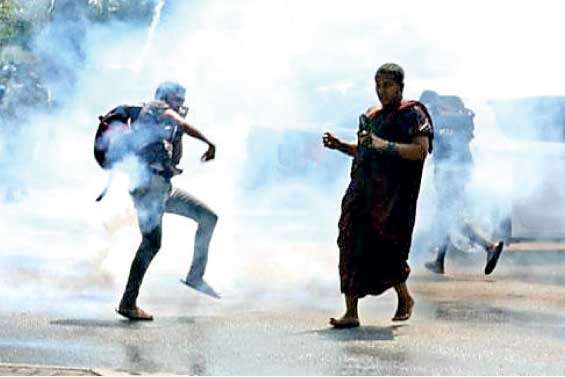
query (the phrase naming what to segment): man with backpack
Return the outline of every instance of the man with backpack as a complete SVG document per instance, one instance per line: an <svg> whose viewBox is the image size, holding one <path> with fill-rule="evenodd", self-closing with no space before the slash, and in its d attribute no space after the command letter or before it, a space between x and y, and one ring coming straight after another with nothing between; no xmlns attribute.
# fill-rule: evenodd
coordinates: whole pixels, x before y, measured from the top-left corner
<svg viewBox="0 0 565 377"><path fill-rule="evenodd" d="M152 316L138 307L136 303L142 281L147 269L161 247L162 217L165 212L172 213L194 219L198 224L195 238L194 253L191 269L183 283L215 298L220 297L203 279L207 261L209 244L218 218L216 214L203 203L184 191L172 188L171 178L182 172L177 166L182 156L182 137L184 133L206 143L209 147L200 160L207 161L215 158L215 146L199 131L193 127L184 119L187 109L183 106L185 99L185 88L176 83L166 82L159 85L155 94L155 100L145 104L141 107L118 107L101 119L101 125L97 133L95 148L96 159L104 167L112 167L117 161L122 161L129 156L134 156L135 164L127 164L133 187L130 191L137 213L139 227L142 235L142 240L132 263L127 284L117 311L121 315L131 320L153 320ZM118 128L111 123L120 123Z"/></svg>

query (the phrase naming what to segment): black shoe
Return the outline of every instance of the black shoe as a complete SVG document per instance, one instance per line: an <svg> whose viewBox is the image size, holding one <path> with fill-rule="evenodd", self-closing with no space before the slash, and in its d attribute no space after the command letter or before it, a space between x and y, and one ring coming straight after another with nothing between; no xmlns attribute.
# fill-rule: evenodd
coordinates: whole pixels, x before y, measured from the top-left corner
<svg viewBox="0 0 565 377"><path fill-rule="evenodd" d="M444 274L444 267L443 263L440 263L436 261L431 261L433 262L427 262L425 263L425 267L430 271L437 274Z"/></svg>
<svg viewBox="0 0 565 377"><path fill-rule="evenodd" d="M493 251L487 251L487 262L485 268L485 272L484 270L485 275L490 275L488 274L492 273L496 266L503 249L504 244L503 241L499 241L497 245L495 247Z"/></svg>
<svg viewBox="0 0 565 377"><path fill-rule="evenodd" d="M220 299L221 297L211 286L202 279L190 279L185 280L180 280L182 283L200 292L210 296L217 299Z"/></svg>

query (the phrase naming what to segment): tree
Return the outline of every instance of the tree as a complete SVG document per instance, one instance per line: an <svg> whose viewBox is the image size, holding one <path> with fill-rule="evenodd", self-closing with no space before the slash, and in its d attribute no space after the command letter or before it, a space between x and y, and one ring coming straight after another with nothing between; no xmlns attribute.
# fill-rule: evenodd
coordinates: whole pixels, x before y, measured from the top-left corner
<svg viewBox="0 0 565 377"><path fill-rule="evenodd" d="M156 0L89 0L88 3L90 6L90 15L91 19L102 22L107 21L111 18L115 18L126 21L137 21L150 19L155 5Z"/></svg>
<svg viewBox="0 0 565 377"><path fill-rule="evenodd" d="M26 45L31 40L34 30L43 26L48 20L51 0L0 0L0 48L10 44Z"/></svg>
<svg viewBox="0 0 565 377"><path fill-rule="evenodd" d="M4 46L11 39L15 32L14 22L15 20L15 11L16 9L13 0L0 0L0 48Z"/></svg>

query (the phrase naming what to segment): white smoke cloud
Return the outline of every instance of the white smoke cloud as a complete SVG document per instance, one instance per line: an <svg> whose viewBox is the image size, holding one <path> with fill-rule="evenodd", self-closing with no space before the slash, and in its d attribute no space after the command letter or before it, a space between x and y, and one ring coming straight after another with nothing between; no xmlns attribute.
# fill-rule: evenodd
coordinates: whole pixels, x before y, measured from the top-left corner
<svg viewBox="0 0 565 377"><path fill-rule="evenodd" d="M378 1L336 2L239 1L235 3L215 2L195 5L190 2L166 3L158 23L155 18L151 28L119 22L87 25L83 42L84 60L74 62L74 88L56 113L34 117L19 140L30 152L11 160L26 191L25 200L0 204L3 251L9 255L42 255L46 262L67 258L66 267L90 266L70 278L90 283L72 285L72 289L103 289L115 298L121 293L139 237L125 179L117 178L101 205L93 202L107 179L92 157L92 144L98 116L119 104L133 104L149 100L160 81L173 80L188 86L189 121L218 145L217 160L203 165L198 161L206 146L194 140L185 140L185 155L181 164L186 172L173 183L200 198L219 214L220 220L210 251L208 281L230 295L273 289L299 289L313 282L337 290L337 223L340 202L347 183L348 159L331 151L321 151L320 164L290 180L273 173L280 161L277 153L280 143L300 144L283 132L293 128L320 135L330 126L343 138L353 140L358 114L375 102L373 75L379 64L394 60L406 70L406 98L417 98L424 88L461 96L477 114L476 146L493 143L506 151L516 147L513 141L500 137L493 121L486 99L561 94L565 79L559 72L565 61L559 40L564 33L560 1L522 2L510 4L478 1L464 3L441 1L391 3ZM189 267L195 223L166 214L162 250L147 274L184 274ZM477 151L476 181L486 189L478 199L503 196L516 188L506 178L496 185L484 184L498 177L496 168ZM432 188L429 163L426 168L417 229L425 228L433 221L428 212ZM67 43L40 37L37 42L42 51L56 52ZM259 188L250 192L244 177L257 172ZM273 131L262 138L247 139L258 128ZM317 170L331 173L329 183L320 179ZM99 285L86 276L101 276ZM48 273L45 285L56 280ZM249 146L250 140L264 145Z"/></svg>

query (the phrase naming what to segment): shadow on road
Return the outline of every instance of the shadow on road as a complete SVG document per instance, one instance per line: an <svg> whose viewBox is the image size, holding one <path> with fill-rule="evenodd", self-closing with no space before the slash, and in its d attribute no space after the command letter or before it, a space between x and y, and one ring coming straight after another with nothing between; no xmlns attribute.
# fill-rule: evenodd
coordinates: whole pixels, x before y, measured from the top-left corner
<svg viewBox="0 0 565 377"><path fill-rule="evenodd" d="M89 328L122 328L135 329L139 328L171 326L186 324L194 324L195 320L190 317L169 317L167 318L157 319L153 321L132 321L125 319L108 320L88 319L65 319L55 320L50 322L51 325L68 326L75 326Z"/></svg>
<svg viewBox="0 0 565 377"><path fill-rule="evenodd" d="M320 335L331 340L340 342L355 341L390 341L394 340L393 327L363 326L357 328L343 329L328 328L303 332L298 334L315 334Z"/></svg>
<svg viewBox="0 0 565 377"><path fill-rule="evenodd" d="M558 314L542 313L534 310L530 311L517 310L485 303L473 302L451 301L437 301L433 303L433 315L437 320L468 322L509 323L527 327L538 326L543 323L546 326L553 326L563 324L563 316Z"/></svg>
<svg viewBox="0 0 565 377"><path fill-rule="evenodd" d="M124 320L107 320L85 319L63 319L59 320L55 320L50 322L51 325L70 326L86 327L90 328L94 327L113 328L133 328L140 327L138 323L130 321Z"/></svg>

